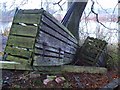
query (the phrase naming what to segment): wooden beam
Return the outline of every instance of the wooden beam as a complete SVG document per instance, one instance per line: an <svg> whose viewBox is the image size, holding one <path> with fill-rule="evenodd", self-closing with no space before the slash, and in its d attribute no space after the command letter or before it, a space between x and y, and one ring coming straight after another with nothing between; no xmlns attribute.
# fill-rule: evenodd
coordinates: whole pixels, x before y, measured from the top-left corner
<svg viewBox="0 0 120 90"><path fill-rule="evenodd" d="M106 73L107 71L107 69L102 67L97 67L83 66L79 66L69 65L65 65L64 67L63 65L63 70L61 71L65 72L69 72L80 73L84 73L82 72L87 73Z"/></svg>
<svg viewBox="0 0 120 90"><path fill-rule="evenodd" d="M41 73L53 73L51 74L58 73L69 73L67 72L71 73L69 72L76 73L94 73L92 74L96 73L100 73L103 74L107 72L107 69L102 67L94 67L80 66L67 65L59 66L47 66L39 67L41 66L37 67L33 67L29 66L26 65L26 66L19 63L13 62L4 61L0 61L0 69L9 69L24 70L28 70L33 71L33 70L37 71Z"/></svg>
<svg viewBox="0 0 120 90"><path fill-rule="evenodd" d="M14 23L21 23L34 24L39 24L41 16L41 14L27 14L17 13L17 15L15 15L13 22Z"/></svg>
<svg viewBox="0 0 120 90"><path fill-rule="evenodd" d="M17 62L4 61L0 61L0 69L5 69L18 70L32 70L30 66L24 66L24 65Z"/></svg>

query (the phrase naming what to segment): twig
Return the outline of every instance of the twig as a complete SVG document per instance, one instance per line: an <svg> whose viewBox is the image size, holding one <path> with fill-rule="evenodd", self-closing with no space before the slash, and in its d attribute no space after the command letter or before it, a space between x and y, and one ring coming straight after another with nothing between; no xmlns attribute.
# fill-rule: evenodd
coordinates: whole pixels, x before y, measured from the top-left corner
<svg viewBox="0 0 120 90"><path fill-rule="evenodd" d="M94 10L94 3L96 3L92 0L90 1L92 1L91 12L96 15L96 21L104 27L110 30L117 30L118 32L118 29L113 29L106 26L101 22L99 21L98 16L98 12L97 14Z"/></svg>
<svg viewBox="0 0 120 90"><path fill-rule="evenodd" d="M58 1L57 3L53 3L53 5L59 4L58 5L63 12L63 9L61 5L60 4L62 0Z"/></svg>
<svg viewBox="0 0 120 90"><path fill-rule="evenodd" d="M103 10L108 14L109 14L106 9L103 8L102 5L99 4L97 0L96 1L96 2L101 8Z"/></svg>

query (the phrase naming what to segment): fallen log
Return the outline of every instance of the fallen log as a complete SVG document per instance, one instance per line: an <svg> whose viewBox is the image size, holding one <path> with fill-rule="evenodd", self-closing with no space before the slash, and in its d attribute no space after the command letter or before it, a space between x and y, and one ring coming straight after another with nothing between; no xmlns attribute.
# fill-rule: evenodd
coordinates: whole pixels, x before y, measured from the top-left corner
<svg viewBox="0 0 120 90"><path fill-rule="evenodd" d="M56 66L44 66L34 67L27 65L29 66L23 65L25 64L22 65L18 63L14 62L2 61L0 61L0 69L9 69L7 68L11 69L16 70L14 69L19 70L23 70L36 71L42 73L48 73L52 74L61 73L72 73L70 72L75 73L94 73L92 74L96 73L100 73L103 74L107 72L107 69L102 67L97 67L83 66L78 66L70 65Z"/></svg>
<svg viewBox="0 0 120 90"><path fill-rule="evenodd" d="M63 66L63 72L69 72L80 73L84 73L82 72L87 73L106 73L107 71L107 69L102 67L98 67L84 66L74 66L70 65L67 65Z"/></svg>

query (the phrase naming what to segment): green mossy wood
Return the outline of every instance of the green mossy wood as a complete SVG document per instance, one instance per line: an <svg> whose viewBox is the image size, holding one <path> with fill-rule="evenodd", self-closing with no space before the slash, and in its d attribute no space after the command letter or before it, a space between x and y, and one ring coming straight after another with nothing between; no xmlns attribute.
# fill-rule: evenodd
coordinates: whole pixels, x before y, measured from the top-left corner
<svg viewBox="0 0 120 90"><path fill-rule="evenodd" d="M76 49L78 46L77 40L75 38L68 30L67 28L57 21L54 17L44 10L42 9L37 9L33 10L20 10L16 11L16 13L14 17L7 43L4 54L4 58L3 59L8 61L12 62L12 61L20 63L22 65L29 65L33 67L42 66L57 66L66 64L70 63L73 59L76 51Z"/></svg>
<svg viewBox="0 0 120 90"><path fill-rule="evenodd" d="M84 66L86 64L92 66L96 66L98 64L99 66L100 62L99 59L100 55L104 52L105 46L106 48L107 42L106 41L91 37L87 37L87 38L84 43L80 50L79 51L79 55L78 59L79 57L81 61L79 61L84 63Z"/></svg>

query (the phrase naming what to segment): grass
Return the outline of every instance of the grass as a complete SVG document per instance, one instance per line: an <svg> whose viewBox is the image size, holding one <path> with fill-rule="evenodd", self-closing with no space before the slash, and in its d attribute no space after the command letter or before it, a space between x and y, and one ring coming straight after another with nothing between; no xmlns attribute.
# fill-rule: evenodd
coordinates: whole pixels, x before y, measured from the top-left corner
<svg viewBox="0 0 120 90"><path fill-rule="evenodd" d="M108 47L108 51L109 57L107 63L108 68L118 68L118 63L120 60L120 56L118 54L118 48L117 44L113 44L115 45L109 45Z"/></svg>
<svg viewBox="0 0 120 90"><path fill-rule="evenodd" d="M8 36L10 32L9 30L5 30L3 34L4 36Z"/></svg>
<svg viewBox="0 0 120 90"><path fill-rule="evenodd" d="M0 56L3 56L4 52L0 52Z"/></svg>

